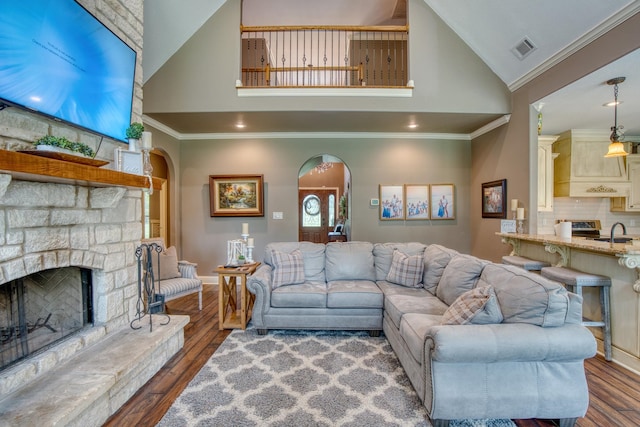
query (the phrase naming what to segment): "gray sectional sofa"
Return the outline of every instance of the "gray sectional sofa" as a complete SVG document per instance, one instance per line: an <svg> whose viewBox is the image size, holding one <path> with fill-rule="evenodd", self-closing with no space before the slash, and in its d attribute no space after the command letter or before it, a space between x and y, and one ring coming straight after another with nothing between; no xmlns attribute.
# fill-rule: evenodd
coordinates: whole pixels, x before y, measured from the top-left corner
<svg viewBox="0 0 640 427"><path fill-rule="evenodd" d="M368 330L373 336L383 331L436 427L446 426L451 419L528 418L559 419L561 426L573 426L578 417L584 416L588 407L588 391L583 362L596 353L596 342L591 332L581 325L582 299L557 283L515 267L492 263L436 244L355 242L320 244L305 242L286 242L267 244L263 265L247 280L247 288L256 296L252 318L253 325L261 333L267 333L268 329L313 329Z"/></svg>

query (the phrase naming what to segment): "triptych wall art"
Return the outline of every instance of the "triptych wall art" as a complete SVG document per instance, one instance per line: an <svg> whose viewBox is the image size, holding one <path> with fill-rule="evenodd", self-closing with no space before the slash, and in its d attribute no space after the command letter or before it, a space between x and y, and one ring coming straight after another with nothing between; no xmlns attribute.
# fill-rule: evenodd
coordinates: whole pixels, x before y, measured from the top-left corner
<svg viewBox="0 0 640 427"><path fill-rule="evenodd" d="M455 188L453 184L406 184L402 185L379 185L379 212L381 220L448 220L455 219Z"/></svg>

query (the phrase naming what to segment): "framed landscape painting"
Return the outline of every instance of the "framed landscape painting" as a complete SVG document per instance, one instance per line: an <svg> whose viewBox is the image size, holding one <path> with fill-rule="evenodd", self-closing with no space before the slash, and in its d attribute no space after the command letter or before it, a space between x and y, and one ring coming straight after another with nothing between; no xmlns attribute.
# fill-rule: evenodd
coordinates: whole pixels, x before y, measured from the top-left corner
<svg viewBox="0 0 640 427"><path fill-rule="evenodd" d="M418 220L429 219L430 215L429 210L429 184L405 184L405 214L407 220Z"/></svg>
<svg viewBox="0 0 640 427"><path fill-rule="evenodd" d="M453 184L434 184L430 185L431 213L430 219L434 220L446 220L455 219L455 189Z"/></svg>
<svg viewBox="0 0 640 427"><path fill-rule="evenodd" d="M506 190L506 179L488 182L482 184L482 218L506 218L506 201L507 197Z"/></svg>
<svg viewBox="0 0 640 427"><path fill-rule="evenodd" d="M263 199L263 175L209 175L210 203L210 214L212 217L217 216L264 216Z"/></svg>
<svg viewBox="0 0 640 427"><path fill-rule="evenodd" d="M380 215L380 220L404 220L404 185L379 185L380 201L379 207Z"/></svg>

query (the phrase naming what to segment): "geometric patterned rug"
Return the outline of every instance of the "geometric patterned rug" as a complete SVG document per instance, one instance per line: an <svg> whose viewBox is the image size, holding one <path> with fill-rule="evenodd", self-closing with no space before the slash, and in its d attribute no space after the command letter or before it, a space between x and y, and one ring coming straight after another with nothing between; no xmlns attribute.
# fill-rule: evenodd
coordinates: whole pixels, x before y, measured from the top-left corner
<svg viewBox="0 0 640 427"><path fill-rule="evenodd" d="M262 337L250 326L244 331L234 329L173 404L157 426L161 427L204 426L296 426L343 426L347 427L372 426L431 426L425 410L385 337L370 337L367 332L274 330ZM515 427L511 420L457 420L450 423L450 427Z"/></svg>

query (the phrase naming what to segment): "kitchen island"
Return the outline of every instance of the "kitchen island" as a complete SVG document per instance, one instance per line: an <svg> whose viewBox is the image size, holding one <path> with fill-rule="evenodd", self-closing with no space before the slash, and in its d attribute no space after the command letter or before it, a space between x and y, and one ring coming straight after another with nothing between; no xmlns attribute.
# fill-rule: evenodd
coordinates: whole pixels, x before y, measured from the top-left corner
<svg viewBox="0 0 640 427"><path fill-rule="evenodd" d="M576 270L609 276L612 280L611 297L613 361L640 373L640 246L635 246L630 243L613 243L598 241L582 237L561 238L554 235L544 235L505 233L496 233L504 243L512 246L512 255L518 255L551 263L552 265L569 267ZM585 288L583 292L584 299L583 310L585 317L600 320L600 307L597 289ZM591 328L598 341L599 352L602 352L602 334L600 328Z"/></svg>

